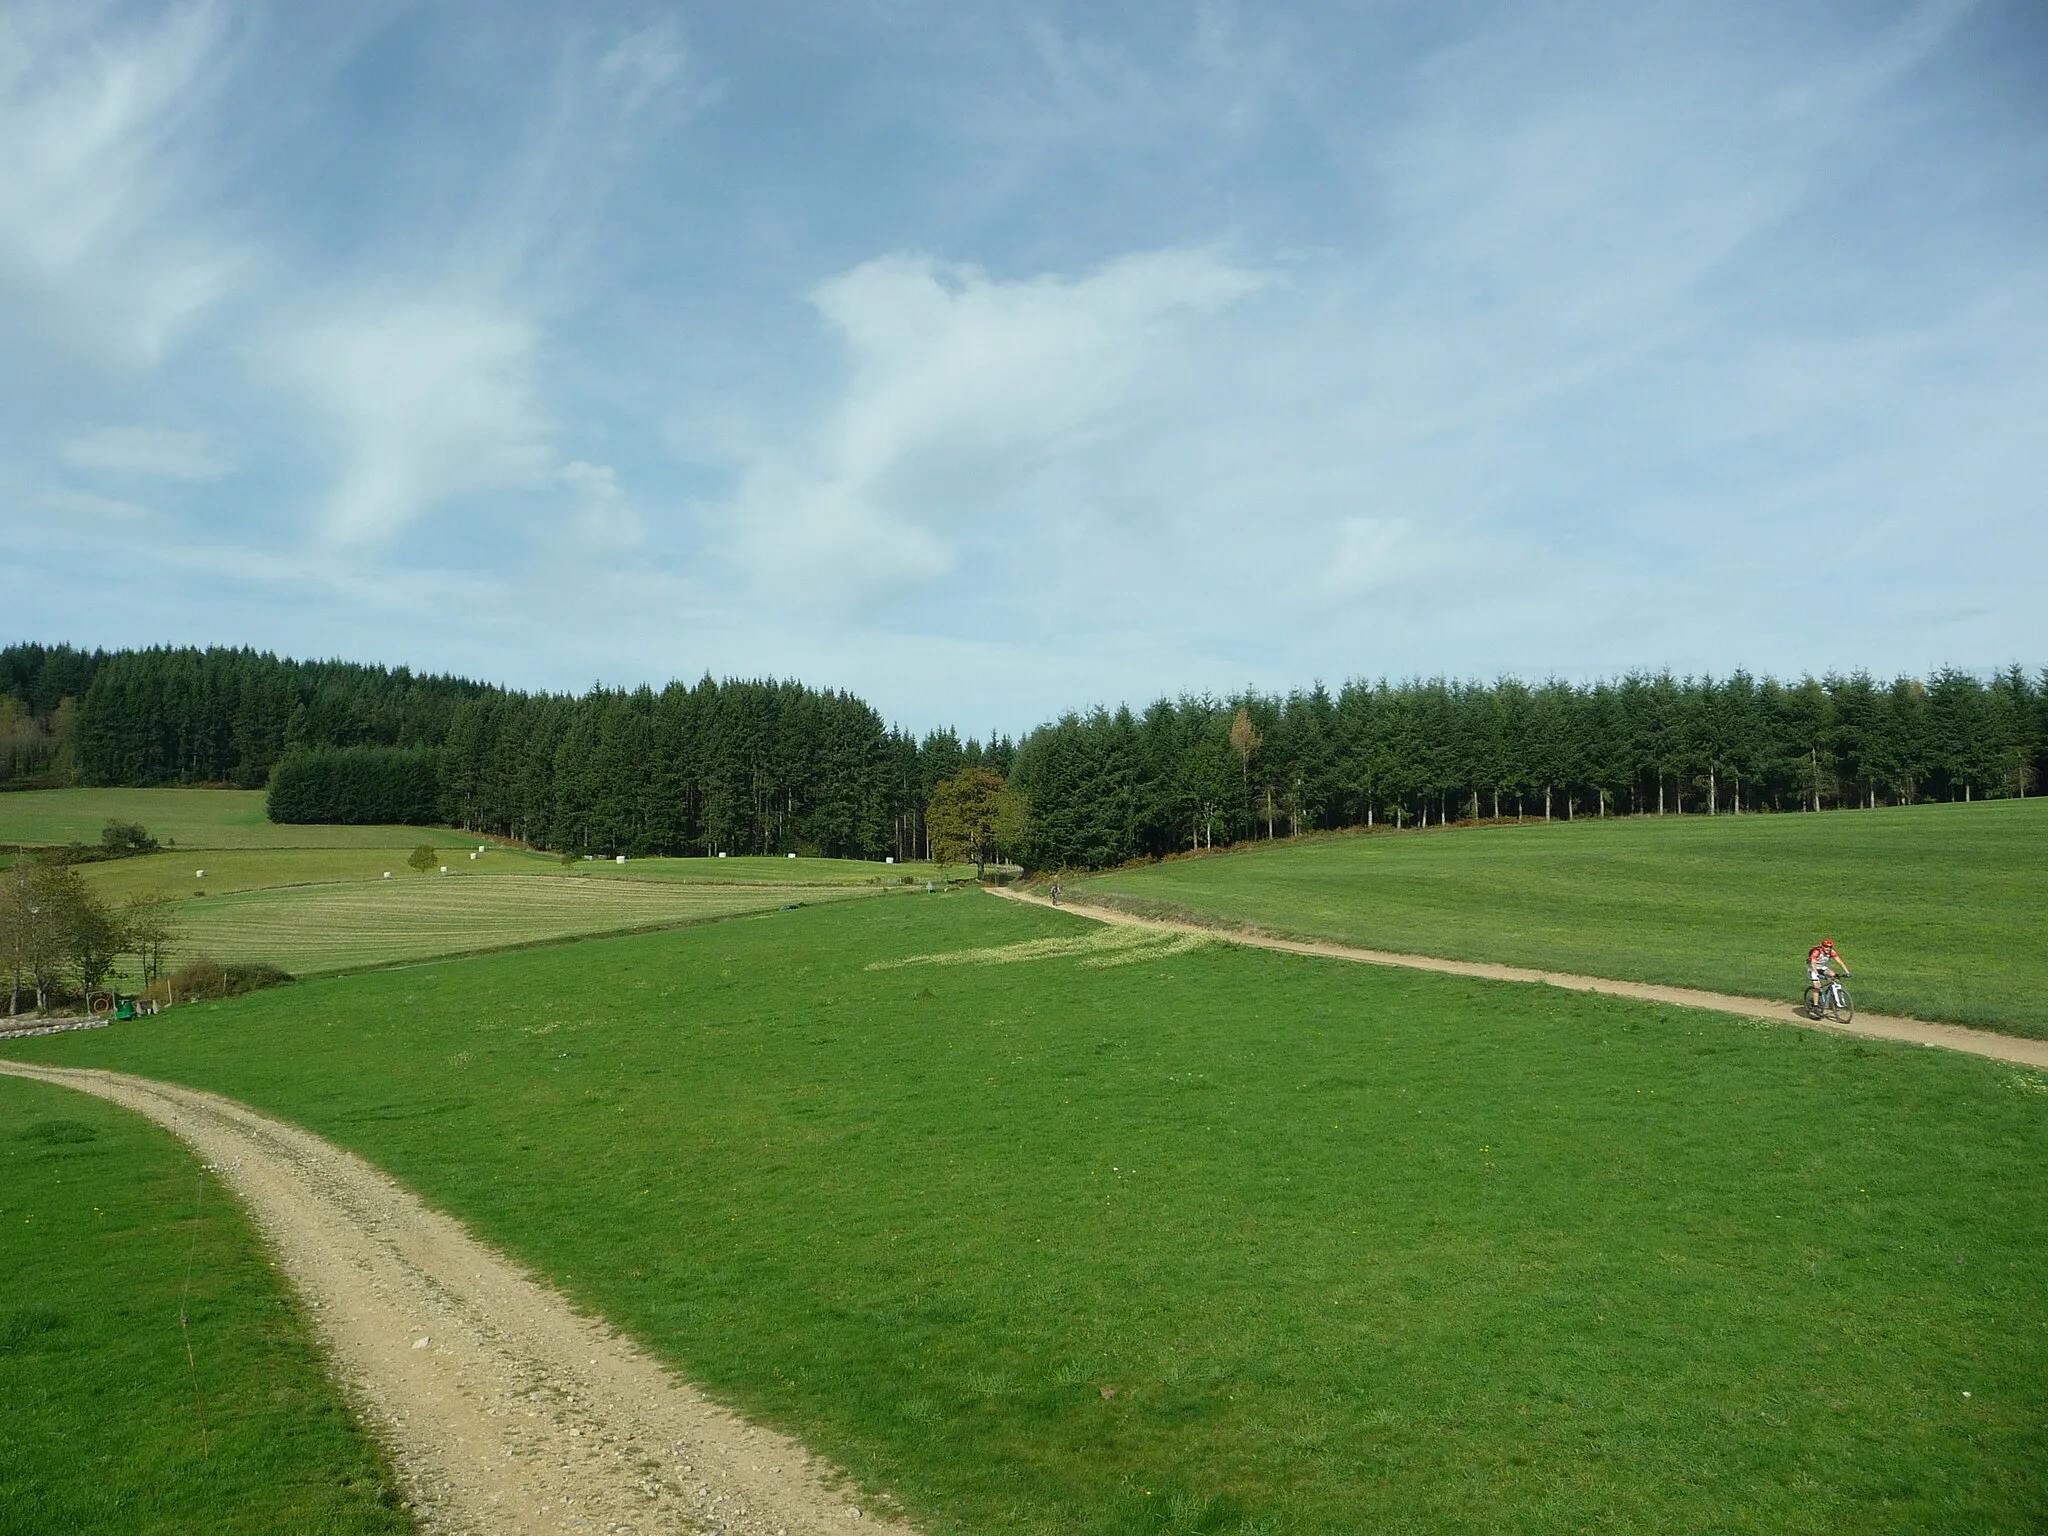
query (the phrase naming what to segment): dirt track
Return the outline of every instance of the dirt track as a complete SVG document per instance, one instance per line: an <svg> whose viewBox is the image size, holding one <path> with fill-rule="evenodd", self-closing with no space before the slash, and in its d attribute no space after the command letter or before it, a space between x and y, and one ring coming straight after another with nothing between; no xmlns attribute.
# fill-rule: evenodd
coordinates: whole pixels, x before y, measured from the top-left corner
<svg viewBox="0 0 2048 1536"><path fill-rule="evenodd" d="M2048 1041L1899 1017L1859 1013L1848 1026L1811 1021L1791 1003L1698 990L1366 949L1329 942L1291 940L1245 930L1142 917L1111 908L1076 902L1069 896L1056 910L1106 923L1205 935L1230 943L1290 953L1506 981L1543 983L1571 990L1595 992L1728 1013L1775 1022L1959 1051L2037 1068L2048 1068ZM1047 907L1054 905L1047 898L997 887L990 894Z"/></svg>
<svg viewBox="0 0 2048 1536"><path fill-rule="evenodd" d="M648 1532L819 1533L874 1528L877 1514L795 1441L750 1424L708 1400L602 1324L575 1314L564 1300L366 1163L319 1138L211 1094L122 1074L0 1062L0 1071L87 1091L142 1113L184 1139L242 1201L309 1309L339 1379L394 1459L400 1484L423 1529L435 1533Z"/></svg>

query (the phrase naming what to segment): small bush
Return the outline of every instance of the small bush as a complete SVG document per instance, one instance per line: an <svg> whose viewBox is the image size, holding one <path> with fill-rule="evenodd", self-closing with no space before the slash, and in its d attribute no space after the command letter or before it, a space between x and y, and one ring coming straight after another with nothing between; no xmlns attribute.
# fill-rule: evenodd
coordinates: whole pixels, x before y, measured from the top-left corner
<svg viewBox="0 0 2048 1536"><path fill-rule="evenodd" d="M432 846L423 844L415 848L408 858L408 865L418 873L425 874L438 865L438 853Z"/></svg>
<svg viewBox="0 0 2048 1536"><path fill-rule="evenodd" d="M140 824L109 819L104 825L100 841L101 850L109 857L118 858L150 853L157 850L157 843Z"/></svg>
<svg viewBox="0 0 2048 1536"><path fill-rule="evenodd" d="M153 983L144 995L163 1004L239 996L265 988L292 982L296 978L277 966L262 962L223 963L203 955L188 960L175 971Z"/></svg>

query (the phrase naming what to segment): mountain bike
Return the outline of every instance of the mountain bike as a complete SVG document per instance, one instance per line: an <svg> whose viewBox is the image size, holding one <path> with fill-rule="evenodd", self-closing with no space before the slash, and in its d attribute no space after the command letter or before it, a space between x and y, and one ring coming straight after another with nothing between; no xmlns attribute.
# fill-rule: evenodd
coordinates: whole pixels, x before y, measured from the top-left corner
<svg viewBox="0 0 2048 1536"><path fill-rule="evenodd" d="M1850 973L1842 972L1830 976L1825 982L1810 982L1806 1000L1808 1016L1817 1021L1823 1019L1845 1025L1851 1022L1854 1016L1853 1001L1842 981Z"/></svg>

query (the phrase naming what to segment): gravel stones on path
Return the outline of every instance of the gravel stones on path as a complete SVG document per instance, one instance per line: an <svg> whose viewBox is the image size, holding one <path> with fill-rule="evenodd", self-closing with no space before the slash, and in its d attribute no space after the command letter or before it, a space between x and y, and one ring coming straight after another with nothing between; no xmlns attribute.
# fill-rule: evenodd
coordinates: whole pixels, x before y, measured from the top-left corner
<svg viewBox="0 0 2048 1536"><path fill-rule="evenodd" d="M1379 951L1327 941L1286 939L1250 929L1144 917L1121 909L1076 901L1071 892L1055 909L1098 922L1139 927L1167 933L1200 934L1223 942L1295 954L1505 981L1533 983L1733 1014L1750 1018L1957 1051L2024 1066L2048 1069L2048 1041L1903 1017L1858 1013L1850 1024L1812 1020L1794 1004L1696 989L1551 972L1516 966ZM994 887L989 894L1048 908L1056 906L1045 897Z"/></svg>
<svg viewBox="0 0 2048 1536"><path fill-rule="evenodd" d="M335 1374L392 1458L402 1491L424 1530L433 1533L715 1532L746 1536L803 1536L878 1528L881 1504L853 1494L842 1477L788 1437L752 1424L709 1400L598 1320L579 1315L561 1297L361 1159L311 1134L216 1095L123 1074L0 1062L0 1071L87 1091L139 1112L178 1135L241 1201L306 1305Z"/></svg>

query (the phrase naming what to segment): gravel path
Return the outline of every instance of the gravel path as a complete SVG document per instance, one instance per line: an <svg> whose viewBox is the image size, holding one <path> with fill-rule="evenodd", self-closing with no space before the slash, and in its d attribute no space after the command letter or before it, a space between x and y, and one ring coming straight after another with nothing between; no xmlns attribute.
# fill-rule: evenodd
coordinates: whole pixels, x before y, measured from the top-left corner
<svg viewBox="0 0 2048 1536"><path fill-rule="evenodd" d="M0 1022L0 1041L95 1029L107 1027L109 1022L106 1018L66 1017L61 1018L35 1019L28 1023Z"/></svg>
<svg viewBox="0 0 2048 1536"><path fill-rule="evenodd" d="M136 1110L181 1137L240 1199L305 1302L338 1377L393 1458L401 1487L423 1529L435 1533L650 1532L825 1533L875 1528L879 1513L798 1443L718 1407L599 1321L577 1315L563 1299L360 1159L310 1134L212 1094L113 1072L51 1068L0 1061L0 1071L89 1092Z"/></svg>
<svg viewBox="0 0 2048 1536"><path fill-rule="evenodd" d="M1629 997L1862 1036L1954 1050L2021 1065L2048 1069L2048 1041L1894 1016L1858 1013L1848 1026L1811 1020L1793 1003L1699 990L1367 949L1329 942L1283 939L1254 931L1143 917L1112 908L1077 902L1070 895L1056 910L1106 923L1204 935L1232 943L1277 951L1498 980L1543 983L1567 989ZM990 894L1051 908L1047 897L993 887Z"/></svg>

